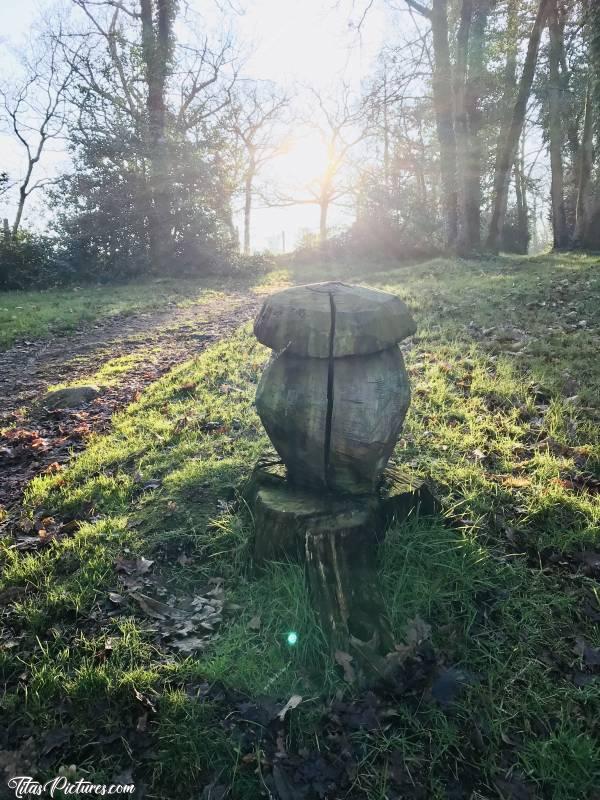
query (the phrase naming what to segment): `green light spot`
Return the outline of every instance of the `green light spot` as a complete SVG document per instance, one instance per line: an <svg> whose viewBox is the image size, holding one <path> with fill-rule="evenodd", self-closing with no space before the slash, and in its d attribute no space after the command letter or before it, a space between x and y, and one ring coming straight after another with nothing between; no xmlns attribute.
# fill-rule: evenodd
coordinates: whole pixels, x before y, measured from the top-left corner
<svg viewBox="0 0 600 800"><path fill-rule="evenodd" d="M292 646L296 645L296 644L298 640L298 634L294 631L290 631L287 635L287 641L288 645Z"/></svg>

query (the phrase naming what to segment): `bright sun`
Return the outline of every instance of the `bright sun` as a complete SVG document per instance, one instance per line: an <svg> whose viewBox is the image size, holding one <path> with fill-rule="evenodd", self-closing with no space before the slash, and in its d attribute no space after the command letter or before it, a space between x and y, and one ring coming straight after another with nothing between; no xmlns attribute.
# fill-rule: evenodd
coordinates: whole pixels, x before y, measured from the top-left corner
<svg viewBox="0 0 600 800"><path fill-rule="evenodd" d="M274 165L275 176L283 185L296 188L300 190L321 176L327 167L327 155L325 146L317 132L310 131L292 140L288 149Z"/></svg>

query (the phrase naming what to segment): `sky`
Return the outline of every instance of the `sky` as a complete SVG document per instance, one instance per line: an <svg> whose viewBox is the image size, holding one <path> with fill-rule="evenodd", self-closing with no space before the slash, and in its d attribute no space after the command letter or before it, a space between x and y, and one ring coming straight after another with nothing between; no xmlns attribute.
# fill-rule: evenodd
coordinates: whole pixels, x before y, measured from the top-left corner
<svg viewBox="0 0 600 800"><path fill-rule="evenodd" d="M384 41L388 14L384 2L375 2L367 14L359 35L349 24L349 20L359 20L369 0L222 0L221 7L229 3L242 13L228 12L228 18L236 33L236 38L247 54L244 69L244 76L273 81L286 88L309 86L324 90L342 80L356 89L370 69ZM256 208L253 221L253 246L258 249L276 245L285 237L288 248L293 247L303 229L318 230L318 210L316 206L299 205L286 208ZM38 16L54 6L54 0L0 0L0 76L8 74L15 68L15 51L27 37ZM318 144L314 139L296 141L290 152L272 164L267 177L271 180L310 178ZM5 163L10 170L18 171L22 153L10 137L0 135L0 166ZM216 20L219 13L215 0L189 0L191 6ZM64 150L59 146L47 162L48 173L59 170L67 164ZM43 217L43 197L38 197L25 219L31 223ZM332 226L344 223L346 211L334 209L329 219ZM0 207L0 216L8 212Z"/></svg>

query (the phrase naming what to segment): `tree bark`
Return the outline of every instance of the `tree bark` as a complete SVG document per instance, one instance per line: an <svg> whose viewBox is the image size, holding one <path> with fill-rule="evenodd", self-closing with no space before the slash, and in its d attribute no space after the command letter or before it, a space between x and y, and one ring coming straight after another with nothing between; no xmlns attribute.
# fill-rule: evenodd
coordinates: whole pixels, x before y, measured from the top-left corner
<svg viewBox="0 0 600 800"><path fill-rule="evenodd" d="M325 198L322 198L319 204L320 212L319 242L322 246L326 243L327 239L327 218L328 214L329 200Z"/></svg>
<svg viewBox="0 0 600 800"><path fill-rule="evenodd" d="M252 197L253 181L255 172L253 164L251 163L246 174L244 190L244 237L243 250L245 255L250 255L251 240L250 239L250 233L252 206Z"/></svg>
<svg viewBox="0 0 600 800"><path fill-rule="evenodd" d="M148 146L148 156L150 164L150 181L148 203L150 258L154 272L163 272L171 261L172 247L170 196L169 189L166 124L166 83L172 43L172 29L176 0L140 0L140 13L142 25L142 57L144 62L147 86ZM156 31L154 23L154 10L156 10Z"/></svg>
<svg viewBox="0 0 600 800"><path fill-rule="evenodd" d="M541 35L547 19L550 4L550 0L540 0L536 18L530 35L527 53L511 118L511 122L505 137L499 143L495 170L492 212L486 246L493 252L497 252L506 213L511 170L515 160L520 136L522 132L528 101L537 64Z"/></svg>
<svg viewBox="0 0 600 800"><path fill-rule="evenodd" d="M591 77L591 101L589 107L590 116L588 123L591 128L589 133L588 146L591 152L593 162L593 136L595 130L596 138L600 137L600 114L598 110L600 106L600 7L595 0L588 0L584 5L584 12L589 43L589 57ZM597 178L593 187L590 179L585 187L587 196L582 194L581 201L585 206L581 222L582 232L579 243L581 247L592 250L600 249L600 195Z"/></svg>
<svg viewBox="0 0 600 800"><path fill-rule="evenodd" d="M446 245L451 248L456 245L458 230L457 154L454 124L452 74L448 36L447 0L434 0L430 15L433 38L434 60L434 68L432 86L437 131L440 148L440 164Z"/></svg>
<svg viewBox="0 0 600 800"><path fill-rule="evenodd" d="M482 143L481 139L482 121L482 114L480 106L485 65L484 37L489 14L490 0L478 0L475 5L471 29L468 63L468 79L466 101L468 128L468 138L464 178L464 199L463 222L468 253L477 253L481 247L482 168Z"/></svg>
<svg viewBox="0 0 600 800"><path fill-rule="evenodd" d="M564 193L563 138L560 61L563 48L562 42L563 32L558 4L558 0L552 0L550 5L549 18L550 41L549 60L549 82L548 91L549 113L549 129L551 172L551 184L553 239L554 249L565 249L569 243L568 239Z"/></svg>
<svg viewBox="0 0 600 800"><path fill-rule="evenodd" d="M580 150L577 196L576 217L576 226L574 238L575 247L580 247L585 240L588 225L589 193L593 164L594 147L593 142L593 107L592 84L590 79L587 90L583 134Z"/></svg>
<svg viewBox="0 0 600 800"><path fill-rule="evenodd" d="M16 214L12 229L12 239L16 238L21 222L25 204L27 196L26 192L21 187L19 197Z"/></svg>
<svg viewBox="0 0 600 800"><path fill-rule="evenodd" d="M462 255L468 254L469 248L469 237L466 224L467 188L466 174L467 168L469 135L468 126L467 101L468 64L469 42L473 11L473 0L462 0L460 19L456 40L456 60L454 73L455 125L455 132L458 174L460 181L459 207L460 215L457 246L458 252Z"/></svg>

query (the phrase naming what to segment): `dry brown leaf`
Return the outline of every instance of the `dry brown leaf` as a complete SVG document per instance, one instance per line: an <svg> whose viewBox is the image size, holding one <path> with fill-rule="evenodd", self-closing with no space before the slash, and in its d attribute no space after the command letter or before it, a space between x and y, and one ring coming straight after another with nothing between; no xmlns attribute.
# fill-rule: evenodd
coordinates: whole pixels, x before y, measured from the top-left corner
<svg viewBox="0 0 600 800"><path fill-rule="evenodd" d="M531 479L524 476L506 476L502 478L502 484L510 488L523 488L527 487L531 485Z"/></svg>
<svg viewBox="0 0 600 800"><path fill-rule="evenodd" d="M188 615L184 612L143 594L139 593L132 593L131 596L140 606L144 613L155 618L163 620L168 618L177 619L183 619Z"/></svg>

